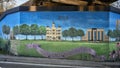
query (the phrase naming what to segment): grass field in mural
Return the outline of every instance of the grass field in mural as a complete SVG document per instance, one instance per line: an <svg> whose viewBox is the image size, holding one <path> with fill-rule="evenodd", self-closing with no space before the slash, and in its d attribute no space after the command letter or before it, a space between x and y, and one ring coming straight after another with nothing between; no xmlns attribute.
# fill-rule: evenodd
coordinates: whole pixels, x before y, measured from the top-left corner
<svg viewBox="0 0 120 68"><path fill-rule="evenodd" d="M108 42L95 43L89 42L77 42L63 41L46 41L34 40L36 41L32 40L31 41L29 40L30 41L26 40L27 41L24 40L19 42L21 43L19 47L18 45L18 54L24 56L29 56L40 57L44 57L42 56L34 49L29 49L25 46L30 43L35 43L40 44L40 47L45 50L51 52L62 52L71 50L79 47L82 46L93 48L97 53L99 55L103 55L108 56L109 52L108 53L109 49L108 51L109 47L111 52L113 50L115 49L115 42L111 42L111 45L108 46ZM82 59L79 57L83 56L86 56L86 54L83 55L82 53L82 55L78 54L79 55L75 55L67 58L70 59ZM85 57L82 57L83 60ZM87 56L89 56L88 54Z"/></svg>

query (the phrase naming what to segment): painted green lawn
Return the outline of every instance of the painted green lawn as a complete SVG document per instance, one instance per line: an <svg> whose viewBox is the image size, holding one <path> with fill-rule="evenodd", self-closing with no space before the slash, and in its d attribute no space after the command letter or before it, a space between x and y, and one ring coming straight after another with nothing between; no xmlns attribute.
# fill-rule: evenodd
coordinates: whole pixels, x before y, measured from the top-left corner
<svg viewBox="0 0 120 68"><path fill-rule="evenodd" d="M24 41L20 41L20 43L18 47L18 54L21 55L26 56L30 56L43 57L41 55L37 53L35 49L30 49L26 48L26 45L32 43L39 44L42 46L40 47L47 51L52 52L62 52L67 51L72 49L77 48L81 46L89 47L94 49L97 53L99 55L104 55L108 56L108 52L113 50L114 48L115 50L115 42L112 42L109 44L108 42L99 43L85 42L77 42L63 41L65 42L61 41L46 41L34 40L36 41L30 40L32 41L28 40L22 40ZM75 56L78 57L82 57L80 56ZM110 47L108 46L110 45Z"/></svg>

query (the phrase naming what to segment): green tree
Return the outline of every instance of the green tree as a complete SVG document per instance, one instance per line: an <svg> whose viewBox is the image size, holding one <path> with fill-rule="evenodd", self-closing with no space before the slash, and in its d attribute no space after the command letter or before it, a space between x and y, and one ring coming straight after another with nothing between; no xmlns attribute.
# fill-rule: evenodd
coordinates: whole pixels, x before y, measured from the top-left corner
<svg viewBox="0 0 120 68"><path fill-rule="evenodd" d="M45 26L40 26L39 28L41 37L43 41L43 37L46 33L46 29ZM39 33L38 32L38 34L39 34Z"/></svg>
<svg viewBox="0 0 120 68"><path fill-rule="evenodd" d="M120 30L118 30L118 41L120 41Z"/></svg>
<svg viewBox="0 0 120 68"><path fill-rule="evenodd" d="M4 52L9 53L10 51L10 40L4 40L4 39L0 37L0 50Z"/></svg>
<svg viewBox="0 0 120 68"><path fill-rule="evenodd" d="M114 38L114 34L112 30L108 30L107 35L108 36L112 38Z"/></svg>
<svg viewBox="0 0 120 68"><path fill-rule="evenodd" d="M5 42L1 37L0 39L0 50L3 50L5 46Z"/></svg>
<svg viewBox="0 0 120 68"><path fill-rule="evenodd" d="M26 41L27 39L27 35L30 35L30 29L29 25L25 24L21 24L23 25L20 25L20 34L25 35L26 35Z"/></svg>
<svg viewBox="0 0 120 68"><path fill-rule="evenodd" d="M36 40L36 35L38 34L39 30L39 26L37 24L33 24L30 26L31 30L30 34L33 35L34 35L34 40Z"/></svg>
<svg viewBox="0 0 120 68"><path fill-rule="evenodd" d="M65 30L62 32L63 38L64 36L66 41L66 37L70 35L67 34L69 33L68 30Z"/></svg>
<svg viewBox="0 0 120 68"><path fill-rule="evenodd" d="M13 30L14 35L16 35L20 34L20 30L19 26L15 26L14 25Z"/></svg>
<svg viewBox="0 0 120 68"><path fill-rule="evenodd" d="M77 29L77 36L80 36L80 40L81 38L81 37L85 35L83 30L79 29L78 31Z"/></svg>
<svg viewBox="0 0 120 68"><path fill-rule="evenodd" d="M120 40L120 30L113 30L113 37L117 39L115 40L118 41Z"/></svg>
<svg viewBox="0 0 120 68"><path fill-rule="evenodd" d="M68 32L70 37L72 38L72 42L73 40L73 38L77 36L77 31L74 27L70 27L72 28L69 28Z"/></svg>
<svg viewBox="0 0 120 68"><path fill-rule="evenodd" d="M8 36L10 33L10 27L6 25L3 25L2 28L2 32ZM7 38L8 38L8 37L7 36Z"/></svg>

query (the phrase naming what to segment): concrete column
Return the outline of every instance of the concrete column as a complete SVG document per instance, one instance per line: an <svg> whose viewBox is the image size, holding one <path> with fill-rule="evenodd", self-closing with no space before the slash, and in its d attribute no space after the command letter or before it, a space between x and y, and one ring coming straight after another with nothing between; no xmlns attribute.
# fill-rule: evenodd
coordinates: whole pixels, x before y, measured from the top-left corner
<svg viewBox="0 0 120 68"><path fill-rule="evenodd" d="M36 6L30 6L29 9L29 11L36 11L37 10Z"/></svg>
<svg viewBox="0 0 120 68"><path fill-rule="evenodd" d="M102 11L106 8L103 6L99 6L99 10Z"/></svg>
<svg viewBox="0 0 120 68"><path fill-rule="evenodd" d="M84 11L84 6L79 6L79 11Z"/></svg>
<svg viewBox="0 0 120 68"><path fill-rule="evenodd" d="M94 6L88 6L89 11L94 11Z"/></svg>

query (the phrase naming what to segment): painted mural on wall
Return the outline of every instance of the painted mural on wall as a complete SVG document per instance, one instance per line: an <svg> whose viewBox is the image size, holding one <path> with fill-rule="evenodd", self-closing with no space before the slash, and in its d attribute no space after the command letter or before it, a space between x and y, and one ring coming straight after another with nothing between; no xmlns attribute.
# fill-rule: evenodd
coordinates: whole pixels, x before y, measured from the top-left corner
<svg viewBox="0 0 120 68"><path fill-rule="evenodd" d="M108 39L103 36L107 37L106 34L106 33L109 28L108 17L108 13L106 12L98 12L100 13L95 12L91 13L91 12L59 12L20 12L20 18L16 19L16 21L11 21L11 20L6 22L3 20L2 22L6 23L8 22L10 24L6 24L12 29L10 29L10 33L11 31L16 35L17 35L16 39L35 39L35 35L37 35L37 39L55 40L75 40L77 41L82 40L89 41L87 40L93 41L91 40L95 41L99 40L100 41L104 41ZM89 32L92 32L93 30L94 36L95 37L88 37L89 35L91 36L93 35L91 33L89 34ZM95 36L94 34L98 32L99 36L100 37ZM17 26L19 27L21 27L19 32L18 30L17 32ZM16 22L16 25L12 23L15 22ZM20 36L20 37L18 36L19 34ZM17 33L20 32L22 33ZM28 36L27 38L25 37ZM16 15L15 13L14 15ZM13 18L12 16L11 18ZM14 30L15 28L16 30ZM41 36L43 37L40 37ZM56 37L53 37L54 36Z"/></svg>
<svg viewBox="0 0 120 68"><path fill-rule="evenodd" d="M29 49L24 45L31 44L39 44L42 49L52 52L59 52L68 51L77 48L81 46L89 47L95 50L98 55L105 55L106 57L110 54L108 53L113 50L117 48L115 48L116 42L114 42L109 46L108 40L109 41L118 41L120 40L119 35L119 30L120 26L119 25L120 15L115 13L110 12L76 12L72 11L74 12L19 12L8 15L1 21L0 29L1 35L2 38L6 39L10 39L15 42L20 42L17 47L17 48L16 52L20 55L29 56L41 56L33 49ZM74 58L77 59L81 59L73 56L72 57L68 57L72 59ZM110 48L110 46L111 46L113 47ZM110 51L109 52L109 47L110 49ZM76 55L79 56L81 55ZM110 17L109 15L110 13Z"/></svg>

